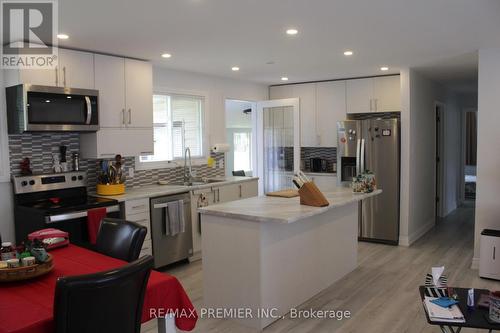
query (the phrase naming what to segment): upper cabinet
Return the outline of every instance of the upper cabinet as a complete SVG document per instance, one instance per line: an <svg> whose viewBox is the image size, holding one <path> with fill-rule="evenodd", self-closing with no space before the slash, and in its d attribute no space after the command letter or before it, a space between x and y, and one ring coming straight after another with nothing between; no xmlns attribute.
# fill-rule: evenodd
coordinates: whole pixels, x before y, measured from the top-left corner
<svg viewBox="0 0 500 333"><path fill-rule="evenodd" d="M95 89L99 90L99 108L100 113L99 122L101 128L115 128L126 127L127 121L125 102L125 59L117 57L95 54Z"/></svg>
<svg viewBox="0 0 500 333"><path fill-rule="evenodd" d="M321 82L316 84L316 116L317 122L316 131L319 137L319 147L337 147L337 122L346 119L346 81L332 81L330 82Z"/></svg>
<svg viewBox="0 0 500 333"><path fill-rule="evenodd" d="M90 89L94 89L94 56L92 53L63 49L59 49L58 52L59 59L57 71L58 73L58 77L56 85L62 87Z"/></svg>
<svg viewBox="0 0 500 333"><path fill-rule="evenodd" d="M58 49L58 66L54 69L32 69L6 70L7 74L6 81L6 86L11 86L24 83L38 85L65 87L88 89L94 89L94 56L92 53L62 49Z"/></svg>
<svg viewBox="0 0 500 333"><path fill-rule="evenodd" d="M151 128L153 123L152 100L153 89L152 84L152 66L148 62L103 55L95 55L95 85L100 94L99 100L101 113L100 120L100 126L104 128Z"/></svg>
<svg viewBox="0 0 500 333"><path fill-rule="evenodd" d="M346 82L346 101L347 113L391 112L401 111L400 84L400 75L395 76L377 77L371 78L348 80Z"/></svg>
<svg viewBox="0 0 500 333"><path fill-rule="evenodd" d="M316 83L309 83L305 84L299 84L270 87L270 99L298 98L300 102L300 124L301 146L317 146L318 141L315 129L316 129Z"/></svg>
<svg viewBox="0 0 500 333"><path fill-rule="evenodd" d="M152 98L153 92L153 80L152 67L150 63L142 61L130 59L125 59L125 96L127 119L127 127L142 128L150 128L153 124L153 102Z"/></svg>
<svg viewBox="0 0 500 333"><path fill-rule="evenodd" d="M270 87L270 99L277 99L298 97L300 101L300 120L301 146L308 147L336 147L336 122L346 119L345 85L345 81L335 81L331 82L309 83Z"/></svg>

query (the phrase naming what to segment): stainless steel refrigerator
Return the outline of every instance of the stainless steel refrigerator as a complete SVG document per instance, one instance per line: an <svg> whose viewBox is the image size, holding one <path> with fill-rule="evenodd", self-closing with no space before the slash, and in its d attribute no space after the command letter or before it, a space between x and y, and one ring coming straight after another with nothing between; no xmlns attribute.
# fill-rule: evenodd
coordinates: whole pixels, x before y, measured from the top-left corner
<svg viewBox="0 0 500 333"><path fill-rule="evenodd" d="M339 185L350 187L353 177L367 170L371 171L375 174L377 187L383 190L383 194L359 202L359 240L398 244L399 236L400 148L400 124L397 118L384 119L375 118L362 120L348 120L337 123L338 140L337 145L337 176Z"/></svg>

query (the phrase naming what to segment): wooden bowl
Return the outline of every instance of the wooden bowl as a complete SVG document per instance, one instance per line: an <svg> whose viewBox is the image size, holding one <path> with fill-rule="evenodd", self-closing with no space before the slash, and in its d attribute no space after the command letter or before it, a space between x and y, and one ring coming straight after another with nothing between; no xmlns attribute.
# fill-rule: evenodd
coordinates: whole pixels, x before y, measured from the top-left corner
<svg viewBox="0 0 500 333"><path fill-rule="evenodd" d="M40 264L36 264L31 266L22 266L15 268L6 268L0 269L0 282L12 282L25 280L34 278L48 273L54 268L52 255L48 254L48 258L46 262Z"/></svg>

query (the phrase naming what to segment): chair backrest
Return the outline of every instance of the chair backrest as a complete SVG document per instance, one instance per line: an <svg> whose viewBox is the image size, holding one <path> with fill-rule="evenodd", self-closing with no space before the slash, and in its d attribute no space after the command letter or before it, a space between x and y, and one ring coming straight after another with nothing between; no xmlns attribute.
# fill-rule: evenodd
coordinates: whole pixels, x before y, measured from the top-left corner
<svg viewBox="0 0 500 333"><path fill-rule="evenodd" d="M112 257L130 262L136 260L139 256L147 231L145 227L133 222L118 219L104 218L102 222L98 233L95 248L96 251Z"/></svg>
<svg viewBox="0 0 500 333"><path fill-rule="evenodd" d="M131 333L140 333L142 311L147 284L153 264L153 256L145 256L140 259L117 269L93 274L57 278L54 302L54 317L55 333L106 333L110 332Z"/></svg>
<svg viewBox="0 0 500 333"><path fill-rule="evenodd" d="M235 176L246 176L245 173L245 171L243 170L234 170L233 172L232 170L232 175Z"/></svg>

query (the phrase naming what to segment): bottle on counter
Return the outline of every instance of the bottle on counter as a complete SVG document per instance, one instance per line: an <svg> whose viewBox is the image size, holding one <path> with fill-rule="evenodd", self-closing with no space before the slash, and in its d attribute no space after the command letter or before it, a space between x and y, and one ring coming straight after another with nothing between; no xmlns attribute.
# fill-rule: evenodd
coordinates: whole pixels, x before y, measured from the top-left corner
<svg viewBox="0 0 500 333"><path fill-rule="evenodd" d="M6 261L11 259L15 259L16 257L16 251L14 247L11 242L3 242L1 245L0 256L2 261Z"/></svg>

